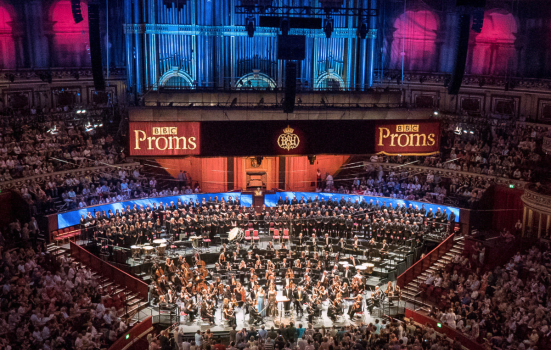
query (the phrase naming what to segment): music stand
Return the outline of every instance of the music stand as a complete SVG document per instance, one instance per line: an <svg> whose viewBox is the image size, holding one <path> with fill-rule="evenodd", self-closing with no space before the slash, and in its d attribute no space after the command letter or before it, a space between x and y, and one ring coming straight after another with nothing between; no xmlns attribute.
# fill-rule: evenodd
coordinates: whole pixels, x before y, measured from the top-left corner
<svg viewBox="0 0 551 350"><path fill-rule="evenodd" d="M278 311L279 309L279 303L289 302L291 300L284 296L276 296L276 301L278 305ZM279 322L281 328L281 326L282 313L284 313L284 305L281 305L283 310L280 310L279 315Z"/></svg>

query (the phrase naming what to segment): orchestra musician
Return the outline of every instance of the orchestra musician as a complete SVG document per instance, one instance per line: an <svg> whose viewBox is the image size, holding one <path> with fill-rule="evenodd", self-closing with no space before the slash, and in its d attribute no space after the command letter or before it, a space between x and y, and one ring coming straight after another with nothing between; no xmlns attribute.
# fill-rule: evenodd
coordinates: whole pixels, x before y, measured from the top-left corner
<svg viewBox="0 0 551 350"><path fill-rule="evenodd" d="M209 285L203 283L205 279L199 254L194 255L195 269L188 264L182 255L175 264L171 259L154 263L151 273L154 287L151 293L155 298L167 303L175 302L178 298L183 301L183 311L195 318L201 304L201 315L213 322L216 301L228 300L227 312L221 311L228 320L234 307L240 305L250 313L250 319L257 323L258 312L262 321L262 310L267 308L268 316L275 316L277 312L275 276L284 278L284 293L290 301L284 304L285 310L295 309L297 316L303 314L303 304L308 303L309 318L319 314L318 306L324 299L330 303L328 314L332 318L342 313L342 299L354 295L361 300L365 284L363 277L350 268L356 262L353 254L350 266L346 265L339 272L340 255L331 257L329 251L345 252L348 236L353 238L352 249L357 255L362 253L362 244L357 235L370 238L365 255L370 259L373 251L382 243L381 255L385 256L390 248L387 242L391 239L401 243L409 233L408 223L417 224L417 212L404 214L392 208L364 204L343 201L314 201L301 205L297 204L264 209L261 216L251 210L230 204L222 199L217 207L212 205L214 201L192 202L179 201L177 205L171 204L142 208L128 208L115 212L90 214L82 220L85 227L89 220L93 226L91 233L96 240L105 239L107 243L123 245L142 243L164 236L182 239L203 233L207 236L228 231L233 227L247 227L250 219L255 228L264 228L258 219L264 220L267 231L272 223L279 229L291 228L295 238L291 245L283 243L280 250L275 249L273 242L269 242L266 256L247 251L247 258L243 259L244 252L236 242L234 250L229 242L220 249L214 272L222 277ZM377 300L399 295L399 287L388 284L385 293L375 291L371 296ZM264 277L268 288L262 304L266 308L260 308L259 280L264 285ZM319 254L316 248L318 240L325 252ZM295 275L300 278L300 287L294 287ZM224 278L228 273L231 281L227 286ZM411 237L412 241L418 242L420 234ZM377 243L373 237L380 237L381 243ZM314 245L313 260L311 250ZM332 239L339 234L339 239ZM275 257L273 261L267 259Z"/></svg>
<svg viewBox="0 0 551 350"><path fill-rule="evenodd" d="M229 323L230 327L235 326L237 326L236 318L234 309L232 303L231 305L229 301L226 297L223 301L223 304L222 311L225 319L229 321Z"/></svg>

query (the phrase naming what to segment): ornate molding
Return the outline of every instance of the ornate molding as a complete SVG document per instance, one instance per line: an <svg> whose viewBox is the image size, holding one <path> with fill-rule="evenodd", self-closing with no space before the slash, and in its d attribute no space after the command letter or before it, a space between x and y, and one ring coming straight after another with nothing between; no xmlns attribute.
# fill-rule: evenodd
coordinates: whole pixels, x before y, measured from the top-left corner
<svg viewBox="0 0 551 350"><path fill-rule="evenodd" d="M430 167L410 165L406 165L391 163L369 163L373 165L381 165L384 171L392 171L399 172L403 171L414 172L419 172L425 174L431 171L435 174L445 177L459 176L469 178L480 178L494 181L495 185L508 186L511 184L515 185L515 189L524 189L531 183L529 182L506 178L466 172Z"/></svg>
<svg viewBox="0 0 551 350"><path fill-rule="evenodd" d="M42 78L47 75L50 74L54 82L57 79L69 79L77 82L75 76L78 72L79 80L92 80L92 69L83 68L60 68L58 69L39 69L1 70L0 73L0 82L8 82L13 84L26 82L25 83L33 81L43 82ZM126 76L126 68L113 68L109 70L110 75L110 79L124 79ZM106 72L104 69L104 76ZM11 80L13 77L13 83Z"/></svg>
<svg viewBox="0 0 551 350"><path fill-rule="evenodd" d="M524 193L521 198L521 199L525 206L531 209L542 213L547 215L551 215L551 195L547 195L541 194L530 189L526 188Z"/></svg>
<svg viewBox="0 0 551 350"><path fill-rule="evenodd" d="M0 182L0 189L4 190L13 189L17 189L23 185L33 183L41 184L50 179L54 178L58 175L62 176L69 175L81 176L85 175L94 174L100 173L112 168L114 166L102 166L96 167L82 168L62 171L22 178L15 179L10 181ZM115 166L126 170L132 169L137 166L140 166L140 163L136 162L131 163L116 164Z"/></svg>
<svg viewBox="0 0 551 350"><path fill-rule="evenodd" d="M496 76L487 76L465 75L462 82L462 86L479 88L488 87L497 87L504 88L508 83L510 88L520 89L551 90L551 80L523 78L511 78ZM450 78L452 74L433 72L425 72L421 73L415 72L405 72L404 77L403 84L416 84L439 85L443 87L445 80ZM390 84L398 84L402 71L390 70L383 72L383 80Z"/></svg>

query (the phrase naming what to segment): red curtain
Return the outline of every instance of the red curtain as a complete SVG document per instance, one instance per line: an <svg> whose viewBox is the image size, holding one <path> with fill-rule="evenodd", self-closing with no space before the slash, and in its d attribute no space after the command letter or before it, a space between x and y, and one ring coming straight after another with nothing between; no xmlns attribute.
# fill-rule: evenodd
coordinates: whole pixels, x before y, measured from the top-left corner
<svg viewBox="0 0 551 350"><path fill-rule="evenodd" d="M519 219L522 220L523 206L521 199L524 190L512 189L502 186L494 186L493 210L493 228L502 231L504 228L512 230L515 224Z"/></svg>

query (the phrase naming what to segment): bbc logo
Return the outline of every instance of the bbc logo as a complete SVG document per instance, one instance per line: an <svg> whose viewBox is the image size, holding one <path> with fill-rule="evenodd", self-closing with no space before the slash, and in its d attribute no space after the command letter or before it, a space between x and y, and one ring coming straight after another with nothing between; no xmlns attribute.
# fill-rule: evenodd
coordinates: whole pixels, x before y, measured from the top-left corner
<svg viewBox="0 0 551 350"><path fill-rule="evenodd" d="M396 132L419 132L419 125L397 125L396 128Z"/></svg>
<svg viewBox="0 0 551 350"><path fill-rule="evenodd" d="M154 136L167 135L177 135L177 127L153 127L153 134Z"/></svg>

